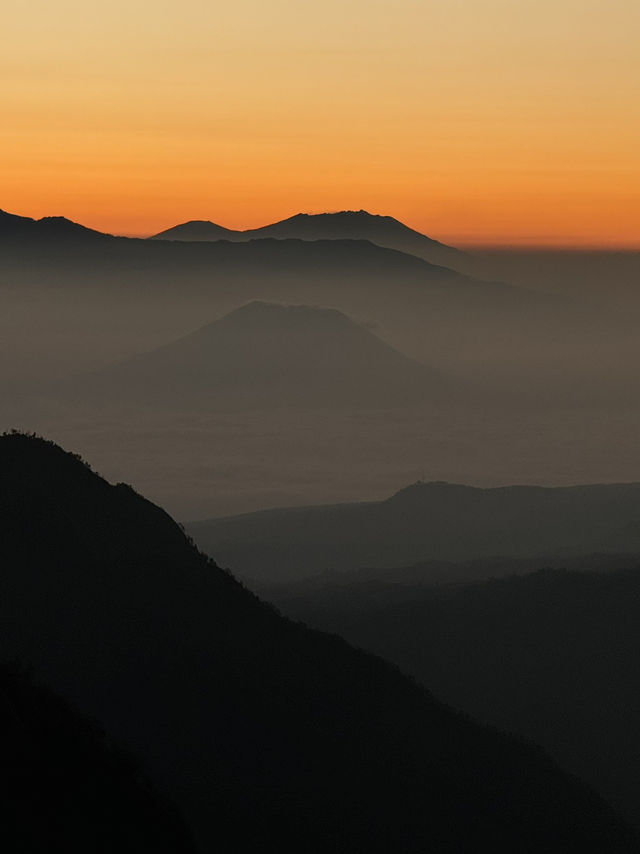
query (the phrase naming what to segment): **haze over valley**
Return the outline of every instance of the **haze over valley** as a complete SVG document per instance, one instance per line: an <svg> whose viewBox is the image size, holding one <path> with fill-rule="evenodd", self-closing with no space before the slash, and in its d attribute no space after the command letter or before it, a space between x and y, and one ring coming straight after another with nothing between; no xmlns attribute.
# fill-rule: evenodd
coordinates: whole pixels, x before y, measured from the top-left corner
<svg viewBox="0 0 640 854"><path fill-rule="evenodd" d="M420 478L489 486L523 483L550 485L633 480L640 475L636 438L639 422L636 398L638 351L635 332L638 304L634 297L620 303L613 266L604 261L597 300L590 286L583 297L577 283L563 294L547 277L524 286L463 275L391 246L422 237L393 219L360 212L295 218L284 223L303 223L305 240L293 239L281 224L266 236L237 243L224 240L193 242L130 239L98 234L61 218L32 219L4 214L0 220L0 244L3 411L5 425L39 430L86 454L109 477L130 479L184 520L297 504L379 499ZM274 318L288 314L300 323L284 337ZM327 319L344 324L341 351ZM378 239L383 232L388 246L359 239L363 233ZM441 251L441 244L424 237L421 244ZM470 257L451 249L451 259Z"/></svg>

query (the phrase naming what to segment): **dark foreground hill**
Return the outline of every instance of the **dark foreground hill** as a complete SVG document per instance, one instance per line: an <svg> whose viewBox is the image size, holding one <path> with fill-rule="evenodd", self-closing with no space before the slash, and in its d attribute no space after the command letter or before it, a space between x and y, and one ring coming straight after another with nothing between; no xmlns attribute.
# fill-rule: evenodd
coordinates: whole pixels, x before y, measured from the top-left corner
<svg viewBox="0 0 640 854"><path fill-rule="evenodd" d="M299 586L271 591L271 597L285 613L325 630L338 632L352 642L388 658L432 688L439 697L497 727L536 739L564 766L591 783L640 827L640 688L640 561L628 558L627 570L596 572L544 570L521 577L506 577L481 583L432 587L380 582L356 583L353 578L304 590Z"/></svg>
<svg viewBox="0 0 640 854"><path fill-rule="evenodd" d="M227 240L238 242L265 238L315 240L367 240L377 245L398 250L419 256L432 263L453 267L464 262L464 253L429 237L407 226L391 216L372 215L365 210L315 214L300 213L281 221L263 227L241 231L230 230L208 221L194 221L186 222L155 235L150 239L189 241L204 241Z"/></svg>
<svg viewBox="0 0 640 854"><path fill-rule="evenodd" d="M41 440L11 434L0 439L0 551L3 654L32 664L38 677L105 724L112 736L142 757L156 783L178 804L194 831L202 851L365 852L609 852L638 851L635 836L590 789L559 770L539 749L476 725L446 708L389 664L354 649L341 640L286 621L195 550L172 519L124 485L110 486L78 459Z"/></svg>
<svg viewBox="0 0 640 854"><path fill-rule="evenodd" d="M486 489L438 482L417 483L380 502L269 510L240 516L191 523L186 527L201 547L243 577L264 581L300 578L329 570L395 567L429 560L460 561L497 557L525 558L549 556L569 557L594 553L640 553L640 484L592 485L554 488L517 486Z"/></svg>
<svg viewBox="0 0 640 854"><path fill-rule="evenodd" d="M172 343L79 381L76 387L85 397L105 396L109 399L135 398L138 402L195 408L245 407L254 408L292 407L317 408L384 408L400 405L428 405L453 394L444 377L393 349L370 331L336 310L296 305L284 305L254 301Z"/></svg>
<svg viewBox="0 0 640 854"><path fill-rule="evenodd" d="M23 674L9 667L0 667L0 747L2 758L2 780L0 814L4 844L13 839L9 850L23 854L40 854L44 852L132 854L148 851L170 854L191 854L194 850L185 827L172 809L155 794L130 755L111 744L98 724L82 716L55 694L35 685Z"/></svg>

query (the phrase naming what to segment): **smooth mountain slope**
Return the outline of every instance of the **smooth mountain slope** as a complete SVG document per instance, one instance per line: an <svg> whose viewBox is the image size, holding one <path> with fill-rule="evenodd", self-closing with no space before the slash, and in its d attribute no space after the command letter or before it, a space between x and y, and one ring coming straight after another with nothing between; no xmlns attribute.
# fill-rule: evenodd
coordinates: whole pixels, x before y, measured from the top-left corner
<svg viewBox="0 0 640 854"><path fill-rule="evenodd" d="M208 221L189 221L154 235L151 239L176 240L215 240L224 239L238 242L263 238L315 240L366 240L378 245L414 254L432 263L455 267L457 263L463 263L465 256L461 251L441 243L405 225L393 217L376 215L363 210L315 214L300 213L267 226L241 231L228 230Z"/></svg>
<svg viewBox="0 0 640 854"><path fill-rule="evenodd" d="M199 241L232 240L238 240L237 236L242 233L219 225L210 221L202 220L192 220L173 227L154 235L148 239L158 240Z"/></svg>
<svg viewBox="0 0 640 854"><path fill-rule="evenodd" d="M459 561L500 556L518 558L560 555L568 557L598 552L640 553L640 483L547 488L520 486L485 489L439 482L417 483L380 502L270 510L234 517L189 523L187 529L201 547L244 578L267 581L299 578L328 570L392 567L429 560Z"/></svg>
<svg viewBox="0 0 640 854"><path fill-rule="evenodd" d="M16 434L0 438L1 610L4 655L31 663L37 676L104 722L112 736L142 756L153 778L178 804L195 832L201 850L246 852L277 847L280 852L480 852L637 852L637 838L591 790L559 770L539 749L476 725L446 708L388 664L351 648L345 642L285 620L197 552L168 516L123 485L110 486L79 460L50 443Z"/></svg>
<svg viewBox="0 0 640 854"><path fill-rule="evenodd" d="M180 404L203 409L221 406L259 408L287 407L320 408L386 408L396 405L428 405L454 393L454 383L448 384L444 377L393 349L370 331L336 310L305 306L284 305L254 301L177 341L94 375L77 386L87 399L86 385L90 383L94 394L115 398L133 397L139 402L175 407Z"/></svg>
<svg viewBox="0 0 640 854"><path fill-rule="evenodd" d="M179 817L153 790L138 768L134 758L113 745L97 723L82 716L55 694L34 684L23 674L9 667L0 667L0 743L2 759L2 798L0 808L3 841L15 852L22 854L41 854L46 851L85 854L89 851L104 854L139 854L144 851L191 854L195 850Z"/></svg>
<svg viewBox="0 0 640 854"><path fill-rule="evenodd" d="M640 559L626 558L631 570L591 572L549 570L475 584L432 587L370 581L361 584L354 577L304 590L300 586L271 591L269 596L285 613L326 630L338 632L352 642L388 658L430 686L442 698L486 722L533 739L547 748L562 765L593 784L640 826L640 673L637 663L640 640ZM598 566L596 556L587 565Z"/></svg>

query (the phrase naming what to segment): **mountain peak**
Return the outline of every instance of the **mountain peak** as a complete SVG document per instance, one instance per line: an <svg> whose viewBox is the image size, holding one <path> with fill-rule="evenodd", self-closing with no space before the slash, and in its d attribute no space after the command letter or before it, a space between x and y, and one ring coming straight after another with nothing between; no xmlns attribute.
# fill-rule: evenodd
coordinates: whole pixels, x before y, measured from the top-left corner
<svg viewBox="0 0 640 854"><path fill-rule="evenodd" d="M397 221L393 217L375 214L370 213L364 209L355 210L349 209L343 209L335 211L324 211L315 213L301 212L288 219L295 219L300 217L309 218L327 217L336 218L348 218L364 220L367 219L380 219Z"/></svg>
<svg viewBox="0 0 640 854"><path fill-rule="evenodd" d="M166 406L168 388L175 406L175 394L188 401L189 406L208 407L213 399L222 404L260 409L286 406L296 408L373 407L431 403L452 392L451 384L437 372L397 351L365 327L336 309L253 301L173 342L102 372L101 376L120 400L127 393L139 402L152 400ZM98 388L97 378L91 377L91 386Z"/></svg>
<svg viewBox="0 0 640 854"><path fill-rule="evenodd" d="M224 323L230 326L250 328L258 323L262 331L290 330L297 329L302 331L314 328L325 332L329 330L338 331L361 328L352 319L337 309L308 305L284 304L258 300L254 300L234 310L219 321L209 325L210 327Z"/></svg>
<svg viewBox="0 0 640 854"><path fill-rule="evenodd" d="M0 468L6 476L15 471L20 471L22 477L29 477L31 472L36 473L36 479L40 479L43 471L59 473L63 470L77 477L89 474L93 477L99 477L92 472L88 464L78 455L64 450L54 442L43 438L35 434L13 430L0 434Z"/></svg>
<svg viewBox="0 0 640 854"><path fill-rule="evenodd" d="M233 239L238 232L224 227L209 220L190 220L173 227L167 229L151 237L151 239L164 240L187 241L211 241L229 239Z"/></svg>

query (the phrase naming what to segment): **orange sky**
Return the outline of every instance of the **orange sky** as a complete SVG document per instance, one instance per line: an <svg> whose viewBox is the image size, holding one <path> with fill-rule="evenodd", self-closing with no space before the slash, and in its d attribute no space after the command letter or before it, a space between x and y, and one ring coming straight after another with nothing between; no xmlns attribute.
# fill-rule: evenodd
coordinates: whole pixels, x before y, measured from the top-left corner
<svg viewBox="0 0 640 854"><path fill-rule="evenodd" d="M209 0L103 2L34 0L3 11L3 49L0 55L0 208L28 216L59 214L114 233L148 234L187 219L204 218L235 228L254 227L302 211L361 209L391 214L434 237L452 243L640 246L640 4L635 0L337 0L236 0L224 7Z"/></svg>

